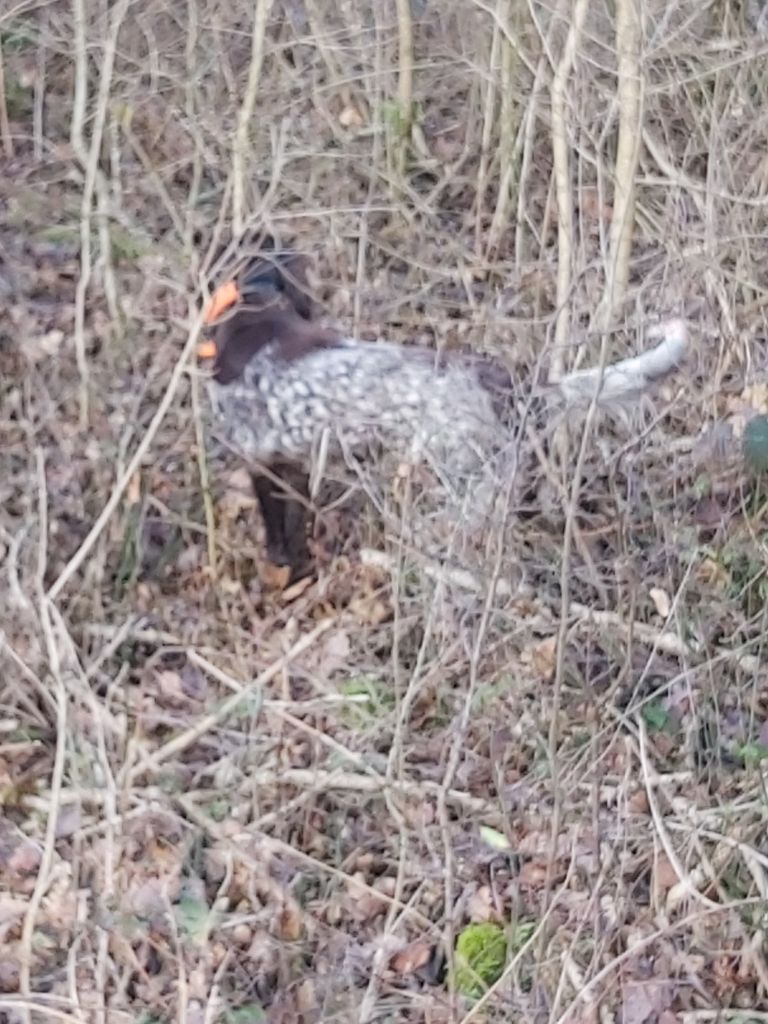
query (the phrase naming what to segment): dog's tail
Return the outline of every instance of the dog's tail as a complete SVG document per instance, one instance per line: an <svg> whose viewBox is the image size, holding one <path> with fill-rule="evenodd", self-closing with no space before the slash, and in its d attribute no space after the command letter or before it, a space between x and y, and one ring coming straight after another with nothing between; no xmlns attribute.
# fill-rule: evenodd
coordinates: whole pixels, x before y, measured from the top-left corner
<svg viewBox="0 0 768 1024"><path fill-rule="evenodd" d="M648 333L649 337L662 339L655 347L643 353L600 368L577 371L568 375L552 386L567 407L589 404L597 397L597 402L600 406L623 405L642 396L656 382L669 374L681 364L688 350L688 331L683 319L672 319L652 328Z"/></svg>

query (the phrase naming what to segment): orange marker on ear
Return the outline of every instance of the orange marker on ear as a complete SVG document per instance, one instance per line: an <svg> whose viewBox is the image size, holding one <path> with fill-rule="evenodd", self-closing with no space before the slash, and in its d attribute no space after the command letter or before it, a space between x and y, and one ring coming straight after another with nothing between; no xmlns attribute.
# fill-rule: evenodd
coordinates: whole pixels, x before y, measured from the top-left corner
<svg viewBox="0 0 768 1024"><path fill-rule="evenodd" d="M209 303L205 311L204 320L204 324L208 325L217 319L232 306L240 300L240 293L235 281L228 281L215 290Z"/></svg>

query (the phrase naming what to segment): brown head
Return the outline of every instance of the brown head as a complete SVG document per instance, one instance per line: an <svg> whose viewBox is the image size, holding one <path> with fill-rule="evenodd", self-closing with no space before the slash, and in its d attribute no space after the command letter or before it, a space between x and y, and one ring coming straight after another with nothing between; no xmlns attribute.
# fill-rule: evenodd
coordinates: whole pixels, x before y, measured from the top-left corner
<svg viewBox="0 0 768 1024"><path fill-rule="evenodd" d="M244 266L237 278L226 282L216 289L206 309L204 324L212 325L238 304L262 309L271 308L291 311L306 320L311 319L313 310L307 279L309 260L304 254L292 252L282 252L256 258Z"/></svg>
<svg viewBox="0 0 768 1024"><path fill-rule="evenodd" d="M307 282L308 259L301 254L288 252L257 259L246 266L237 279L228 281L217 288L205 312L206 337L198 348L198 356L203 359L214 359L213 376L219 383L226 384L238 378L251 358L266 345L275 343L275 357L284 360L294 360L319 347L328 347L337 343L338 336L311 323L312 305Z"/></svg>

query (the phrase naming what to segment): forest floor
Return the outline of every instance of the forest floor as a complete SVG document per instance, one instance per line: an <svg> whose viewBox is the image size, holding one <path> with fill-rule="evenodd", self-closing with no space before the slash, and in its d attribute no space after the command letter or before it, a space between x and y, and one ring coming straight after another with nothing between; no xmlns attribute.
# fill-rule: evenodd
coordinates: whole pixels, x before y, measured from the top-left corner
<svg viewBox="0 0 768 1024"><path fill-rule="evenodd" d="M740 454L745 422L768 411L768 79L768 40L742 7L721 2L646 3L640 32L641 102L616 86L616 26L597 5L415 3L410 26L395 4L270 2L21 2L0 20L0 1021L227 1024L505 1021L646 1024L768 1020L768 798L768 688L763 653L768 611L768 504L764 481ZM551 367L594 363L602 344L596 320L609 272L618 122L636 110L634 228L625 298L611 313L610 355L639 351L647 324L671 314L688 318L693 348L685 366L627 421L578 420L556 446L529 444L502 524L475 549L460 532L440 571L399 536L392 517L409 515L396 485L387 493L388 525L364 502L323 511L316 578L286 589L264 563L260 522L243 467L213 439L193 350L204 289L224 273L238 225L312 252L323 317L360 336L495 352L527 386ZM456 970L459 937L478 922L500 926L507 949L480 933L477 986ZM413 124L403 115L409 37L413 45ZM567 314L569 346L554 346L556 318Z"/></svg>

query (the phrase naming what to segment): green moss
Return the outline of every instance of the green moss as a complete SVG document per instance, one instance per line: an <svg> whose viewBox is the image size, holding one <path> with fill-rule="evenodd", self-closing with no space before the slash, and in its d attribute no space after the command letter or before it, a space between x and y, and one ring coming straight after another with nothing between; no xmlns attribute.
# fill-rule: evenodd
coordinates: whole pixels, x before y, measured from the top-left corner
<svg viewBox="0 0 768 1024"><path fill-rule="evenodd" d="M489 922L468 925L457 937L455 952L455 982L457 990L462 994L471 998L478 998L501 976L507 960L508 942L505 932L500 926Z"/></svg>

